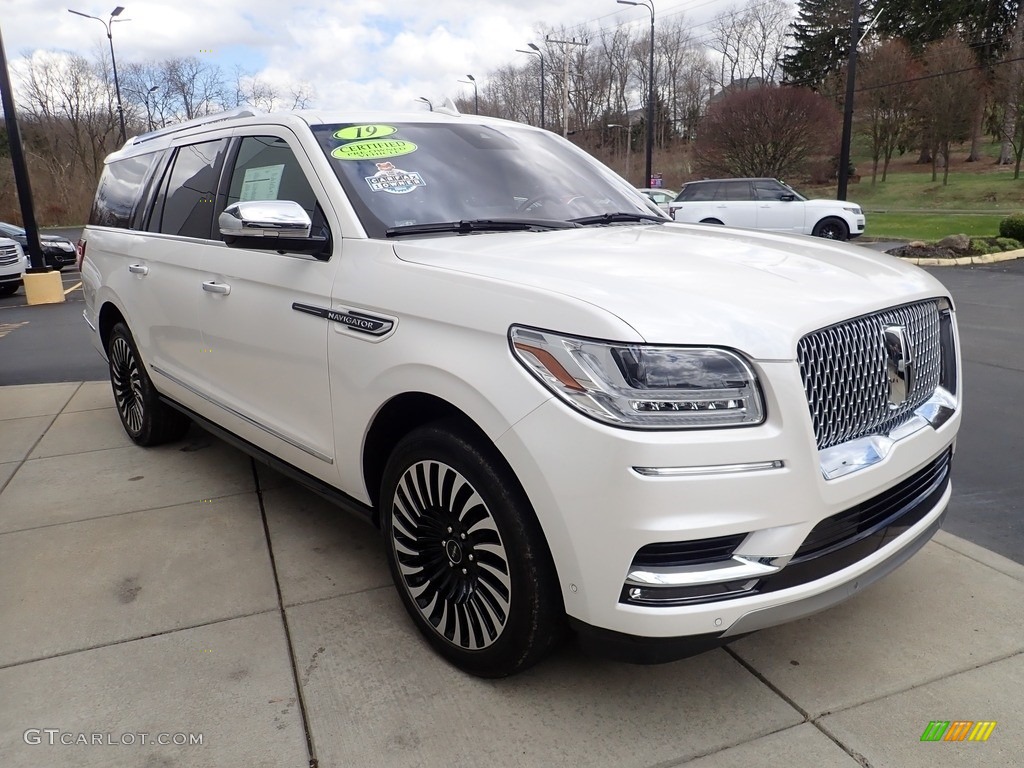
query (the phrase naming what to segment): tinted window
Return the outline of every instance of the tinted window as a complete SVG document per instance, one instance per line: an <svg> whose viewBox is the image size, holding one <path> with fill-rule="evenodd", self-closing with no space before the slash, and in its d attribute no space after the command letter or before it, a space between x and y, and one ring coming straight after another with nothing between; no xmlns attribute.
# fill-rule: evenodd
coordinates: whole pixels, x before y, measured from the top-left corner
<svg viewBox="0 0 1024 768"><path fill-rule="evenodd" d="M756 200L781 200L783 194L792 193L777 182L769 181L756 181L752 183Z"/></svg>
<svg viewBox="0 0 1024 768"><path fill-rule="evenodd" d="M207 239L211 236L216 189L226 143L225 139L180 147L177 152L167 179L157 201L151 228L162 233Z"/></svg>
<svg viewBox="0 0 1024 768"><path fill-rule="evenodd" d="M686 185L678 197L676 201L705 201L714 199L716 189L718 185L714 183L697 183Z"/></svg>
<svg viewBox="0 0 1024 768"><path fill-rule="evenodd" d="M747 201L751 200L750 182L742 181L726 181L719 183L715 200L734 201Z"/></svg>
<svg viewBox="0 0 1024 768"><path fill-rule="evenodd" d="M94 225L128 228L132 213L145 180L158 155L154 153L114 161L106 165L100 179L89 222Z"/></svg>

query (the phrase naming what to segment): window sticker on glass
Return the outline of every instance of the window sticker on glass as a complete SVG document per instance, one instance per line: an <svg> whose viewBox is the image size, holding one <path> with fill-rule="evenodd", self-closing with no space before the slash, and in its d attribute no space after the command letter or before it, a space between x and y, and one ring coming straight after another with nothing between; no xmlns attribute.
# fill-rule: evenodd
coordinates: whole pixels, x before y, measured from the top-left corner
<svg viewBox="0 0 1024 768"><path fill-rule="evenodd" d="M380 140L366 139L354 141L340 146L332 150L331 156L337 159L346 160L370 160L388 158L412 153L418 148L416 144L403 140Z"/></svg>
<svg viewBox="0 0 1024 768"><path fill-rule="evenodd" d="M239 201L264 200L277 200L281 179L283 175L284 164L273 165L246 169L239 197Z"/></svg>
<svg viewBox="0 0 1024 768"><path fill-rule="evenodd" d="M419 187L426 186L419 172L411 172L398 169L391 162L385 161L376 164L378 170L373 176L364 177L372 192L386 192L392 194L406 194Z"/></svg>
<svg viewBox="0 0 1024 768"><path fill-rule="evenodd" d="M355 125L340 129L333 134L334 138L351 141L355 140L386 137L395 133L398 129L394 126L379 124L373 125Z"/></svg>

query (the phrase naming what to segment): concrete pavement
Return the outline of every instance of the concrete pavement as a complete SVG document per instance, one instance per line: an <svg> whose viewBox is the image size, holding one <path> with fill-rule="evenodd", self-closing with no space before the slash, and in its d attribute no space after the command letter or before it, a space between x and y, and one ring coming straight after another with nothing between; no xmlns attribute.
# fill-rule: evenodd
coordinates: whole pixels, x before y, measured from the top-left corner
<svg viewBox="0 0 1024 768"><path fill-rule="evenodd" d="M179 443L155 449L136 448L124 437L105 381L0 387L0 766L206 767L563 766L744 768L783 764L790 768L1018 765L1024 744L1024 567L944 532L887 579L827 613L753 635L699 657L657 667L628 666L590 658L568 644L543 664L513 679L487 682L463 675L439 659L421 642L392 589L379 539L369 527L195 428ZM996 721L987 742L921 742L925 727L933 721Z"/></svg>

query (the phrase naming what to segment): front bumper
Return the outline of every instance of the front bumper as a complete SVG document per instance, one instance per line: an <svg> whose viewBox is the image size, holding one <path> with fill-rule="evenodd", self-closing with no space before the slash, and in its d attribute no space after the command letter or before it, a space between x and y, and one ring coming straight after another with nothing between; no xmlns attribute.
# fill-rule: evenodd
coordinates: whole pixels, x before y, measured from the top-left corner
<svg viewBox="0 0 1024 768"><path fill-rule="evenodd" d="M564 603L571 621L591 637L629 638L624 647L643 645L669 649L720 640L814 612L838 602L895 567L929 540L950 498L948 476L921 496L913 514L842 556L830 556L828 568L807 564L801 549L818 524L895 492L951 451L960 418L959 409L942 424L921 429L896 442L884 457L856 472L829 480L824 477L796 363L759 363L758 378L763 383L769 421L758 427L681 432L642 432L607 427L580 416L559 402L548 401L497 441L532 500L558 569ZM738 537L731 564L743 571L717 595L663 602L629 599L629 578L639 552L651 544ZM672 471L658 475L645 475L636 468L666 468Z"/></svg>

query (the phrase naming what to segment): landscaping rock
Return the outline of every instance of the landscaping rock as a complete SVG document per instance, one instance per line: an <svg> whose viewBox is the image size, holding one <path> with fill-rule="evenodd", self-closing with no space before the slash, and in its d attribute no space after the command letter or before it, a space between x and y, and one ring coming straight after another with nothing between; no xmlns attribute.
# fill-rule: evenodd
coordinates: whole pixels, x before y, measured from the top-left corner
<svg viewBox="0 0 1024 768"><path fill-rule="evenodd" d="M956 234L945 237L936 244L938 248L947 248L959 251L969 251L971 247L971 238L964 234Z"/></svg>

